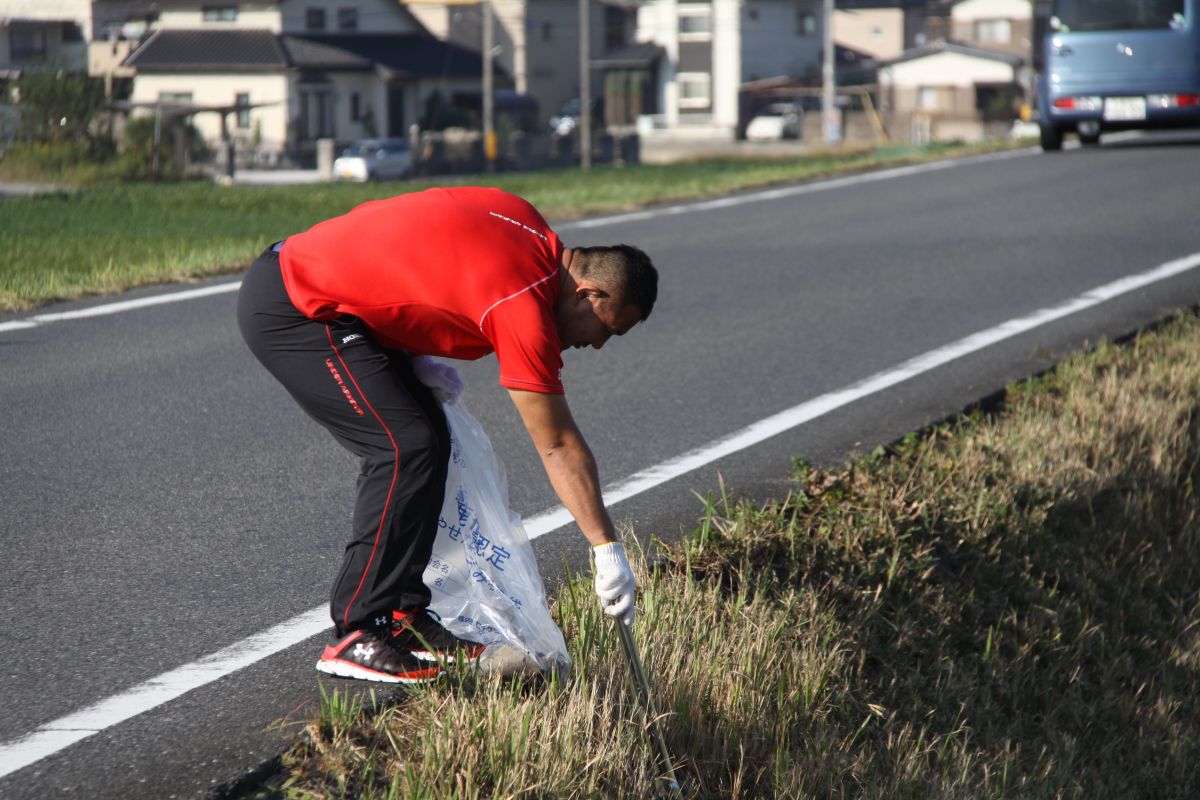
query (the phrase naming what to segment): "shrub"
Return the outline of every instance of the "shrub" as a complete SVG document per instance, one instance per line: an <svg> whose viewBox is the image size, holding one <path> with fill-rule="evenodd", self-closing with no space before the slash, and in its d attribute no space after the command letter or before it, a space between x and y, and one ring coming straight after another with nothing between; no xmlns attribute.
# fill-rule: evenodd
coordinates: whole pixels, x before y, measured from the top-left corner
<svg viewBox="0 0 1200 800"><path fill-rule="evenodd" d="M162 120L157 149L155 145L155 120L152 116L132 118L125 127L120 157L116 170L117 177L127 180L179 179L185 177L190 165L207 159L208 154L204 139L194 125L178 118ZM156 150L158 156L156 169L155 160Z"/></svg>
<svg viewBox="0 0 1200 800"><path fill-rule="evenodd" d="M49 69L26 71L16 82L16 103L20 118L20 138L26 142L55 143L89 142L98 136L94 130L94 123L107 104L103 80L48 67Z"/></svg>

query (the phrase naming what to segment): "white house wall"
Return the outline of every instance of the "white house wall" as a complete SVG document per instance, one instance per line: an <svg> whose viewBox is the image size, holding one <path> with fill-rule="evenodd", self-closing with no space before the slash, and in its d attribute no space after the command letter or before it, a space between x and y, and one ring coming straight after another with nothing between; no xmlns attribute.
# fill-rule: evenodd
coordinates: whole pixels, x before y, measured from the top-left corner
<svg viewBox="0 0 1200 800"><path fill-rule="evenodd" d="M444 41L449 40L450 35L451 15L454 7L443 3L410 3L406 6L420 24L434 37Z"/></svg>
<svg viewBox="0 0 1200 800"><path fill-rule="evenodd" d="M896 63L880 69L880 83L898 88L915 87L953 87L966 88L981 84L994 83L999 84L1013 82L1015 68L1003 62L973 57L957 53L944 52L905 62Z"/></svg>
<svg viewBox="0 0 1200 800"><path fill-rule="evenodd" d="M237 4L237 19L232 21L204 21L202 9L199 5L181 8L164 8L155 27L163 29L208 30L267 30L277 33L281 33L279 4L274 3L265 4Z"/></svg>
<svg viewBox="0 0 1200 800"><path fill-rule="evenodd" d="M742 40L740 20L740 0L713 0L712 25L713 29L712 111L712 124L714 128L726 131L732 136L738 122L738 90L743 81Z"/></svg>
<svg viewBox="0 0 1200 800"><path fill-rule="evenodd" d="M679 3L675 0L649 0L638 6L636 39L642 42L653 42L665 49L666 57L658 74L663 126L670 130L683 133L703 127L711 134L732 137L738 124L738 102L740 86L749 81L782 76L800 77L819 75L821 42L821 5L819 0L711 0L712 17L710 106L708 115L680 113L678 74L680 59L679 9L688 6L695 8L703 3ZM815 23L810 36L799 29L798 21L802 13L812 13Z"/></svg>
<svg viewBox="0 0 1200 800"><path fill-rule="evenodd" d="M288 33L297 34L306 32L306 10L311 7L324 7L326 11L326 27L324 31L310 31L314 33L339 34L337 27L337 11L341 8L358 8L358 32L375 34L404 33L416 32L420 29L406 13L404 8L399 8L395 0L338 0L334 2L327 0L308 0L304 3L294 2L280 2L277 13L281 15L283 30ZM248 25L243 25L239 27L259 27Z"/></svg>
<svg viewBox="0 0 1200 800"><path fill-rule="evenodd" d="M651 0L638 6L636 39L640 42L652 42L662 47L666 55L658 76L657 92L660 99L664 124L668 128L674 128L679 124L678 93L675 70L679 56L677 18L678 13L676 0Z"/></svg>
<svg viewBox="0 0 1200 800"><path fill-rule="evenodd" d="M1032 16L1032 6L1029 0L964 0L951 8L951 19L955 22L974 22L980 20L1007 19L1014 20L1029 20Z"/></svg>
<svg viewBox="0 0 1200 800"><path fill-rule="evenodd" d="M900 8L866 8L862 9L842 9L834 11L834 36L836 44L864 53L881 60L890 59L900 55L905 50L904 41L905 24L904 10Z"/></svg>
<svg viewBox="0 0 1200 800"><path fill-rule="evenodd" d="M131 101L135 103L154 103L164 94L191 93L191 102L197 105L232 105L238 93L247 93L251 103L275 103L250 110L250 128L236 129L236 115L232 114L227 117L230 133L242 138L253 134L256 123L261 127L263 149L283 151L286 142L287 122L288 78L283 75L247 74L190 75L170 75L140 74L135 82ZM218 115L212 112L196 114L192 122L210 144L220 140L220 123Z"/></svg>

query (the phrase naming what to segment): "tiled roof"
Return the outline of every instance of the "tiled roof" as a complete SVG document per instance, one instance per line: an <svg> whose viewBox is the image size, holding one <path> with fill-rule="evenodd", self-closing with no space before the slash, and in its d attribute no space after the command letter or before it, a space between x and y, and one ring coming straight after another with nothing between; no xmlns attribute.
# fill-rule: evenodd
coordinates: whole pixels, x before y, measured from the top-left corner
<svg viewBox="0 0 1200 800"><path fill-rule="evenodd" d="M955 53L971 57L1003 62L1013 66L1018 66L1025 62L1023 58L1010 53L1001 52L955 42L940 40L928 45L907 50L893 58L880 62L881 67L913 60L940 53Z"/></svg>
<svg viewBox="0 0 1200 800"><path fill-rule="evenodd" d="M307 38L294 36L282 36L281 41L293 64L304 69L369 69L372 65L372 61L345 49Z"/></svg>
<svg viewBox="0 0 1200 800"><path fill-rule="evenodd" d="M290 68L321 70L363 70L380 69L398 77L440 77L455 78L480 76L483 62L479 53L460 46L440 41L426 34L278 35L265 30L200 31L196 30L159 30L125 60L124 64L142 72L215 72L280 71ZM505 74L497 67L496 76Z"/></svg>
<svg viewBox="0 0 1200 800"><path fill-rule="evenodd" d="M287 35L282 38L296 66L302 68L345 69L360 64L374 64L400 77L440 77L455 78L479 76L482 70L482 59L478 52L422 34L347 34L343 35ZM501 74L497 66L497 75Z"/></svg>
<svg viewBox="0 0 1200 800"><path fill-rule="evenodd" d="M124 64L145 72L156 71L192 72L203 71L275 71L288 67L288 59L275 34L264 30L197 31L197 30L158 30L125 60Z"/></svg>

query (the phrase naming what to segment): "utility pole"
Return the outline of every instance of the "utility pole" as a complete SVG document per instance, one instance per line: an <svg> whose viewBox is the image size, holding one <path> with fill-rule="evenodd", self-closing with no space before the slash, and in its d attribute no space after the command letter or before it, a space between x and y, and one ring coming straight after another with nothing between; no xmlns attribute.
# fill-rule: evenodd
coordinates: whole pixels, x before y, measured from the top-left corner
<svg viewBox="0 0 1200 800"><path fill-rule="evenodd" d="M482 44L483 66L483 96L482 100L483 128L483 143L486 171L490 173L496 170L497 145L494 127L494 79L493 64L494 16L491 0L480 0L483 17L483 40Z"/></svg>
<svg viewBox="0 0 1200 800"><path fill-rule="evenodd" d="M589 0L579 0L580 35L579 40L580 68L580 110L579 135L581 162L582 170L589 170L591 166L591 129L592 125L591 100L590 35L589 12Z"/></svg>
<svg viewBox="0 0 1200 800"><path fill-rule="evenodd" d="M822 91L822 124L825 143L830 144L837 143L842 138L835 105L836 88L835 79L835 46L833 34L834 0L823 0L823 55L822 76L823 80Z"/></svg>

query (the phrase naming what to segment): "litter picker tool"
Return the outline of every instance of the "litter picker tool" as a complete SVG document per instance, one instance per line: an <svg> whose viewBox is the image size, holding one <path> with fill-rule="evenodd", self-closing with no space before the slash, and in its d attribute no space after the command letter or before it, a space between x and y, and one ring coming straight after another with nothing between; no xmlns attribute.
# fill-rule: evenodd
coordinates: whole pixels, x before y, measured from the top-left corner
<svg viewBox="0 0 1200 800"><path fill-rule="evenodd" d="M682 798L680 787L674 771L673 764L661 727L661 721L656 709L644 668L635 643L631 628L617 617L614 621L618 630L636 687L642 696L650 734L662 762L663 771L658 779L660 794L674 798Z"/></svg>

